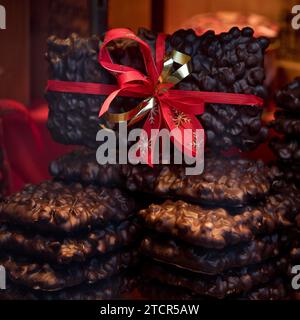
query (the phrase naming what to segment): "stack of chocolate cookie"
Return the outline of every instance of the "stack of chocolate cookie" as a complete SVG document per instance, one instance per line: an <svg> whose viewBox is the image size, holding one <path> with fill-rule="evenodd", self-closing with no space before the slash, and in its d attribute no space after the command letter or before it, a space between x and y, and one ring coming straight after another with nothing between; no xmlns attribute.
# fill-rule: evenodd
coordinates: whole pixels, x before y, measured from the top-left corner
<svg viewBox="0 0 300 320"><path fill-rule="evenodd" d="M97 163L94 150L78 150L51 163L50 170L56 180L25 188L22 192L7 198L1 207L0 218L4 223L0 236L0 243L5 253L0 258L0 262L8 271L11 296L22 295L40 298L80 298L86 294L87 298L107 298L133 282L123 274L137 259L134 247L139 227L131 217L136 206L129 197L117 188L124 189L133 197L142 198L148 195L151 205L146 205L139 215L145 228L140 251L144 255L142 292L160 292L157 298L172 290L178 297L230 299L280 299L286 295L282 274L286 274L288 262L284 254L289 243L287 231L296 215L292 195L271 194L273 172L260 161L222 158L205 154L205 173L195 176L187 176L184 166L171 165L155 166L107 165L101 166ZM267 95L264 86L264 54L269 40L254 37L252 28L232 29L219 35L210 31L198 37L193 30L180 30L166 37L166 55L175 50L191 56L191 74L175 86L179 90L186 90L251 94L263 98ZM99 109L107 97L101 96L50 91L46 92L50 108L48 126L53 138L61 143L83 145L94 149L98 146L95 139L100 123L109 128L116 128L103 118L98 119ZM255 149L266 138L267 130L261 123L261 107L211 103L205 105L205 111L199 118L205 130L207 148L218 151L234 147L243 150ZM68 39L49 38L47 55L50 68L50 79L77 82L116 84L116 79L99 65L98 58L100 38L95 37L84 39L72 34ZM145 66L138 45L131 41L112 43L109 48L113 61L145 72ZM110 110L122 112L137 106L141 99L117 97ZM138 35L154 49L157 34L142 29Z"/></svg>
<svg viewBox="0 0 300 320"><path fill-rule="evenodd" d="M277 182L278 186L287 193L300 187L300 78L298 77L292 82L280 90L276 95L276 103L279 108L275 114L275 120L270 124L276 132L282 135L281 137L274 137L270 142L270 147L276 156L277 158L276 164L282 172L282 177ZM300 241L299 214L295 224L295 225L291 255L291 267L296 264L300 264ZM298 212L300 215L300 191L298 191L298 195L296 196L299 200L295 207L298 208ZM299 295L293 291L293 295L299 300Z"/></svg>
<svg viewBox="0 0 300 320"><path fill-rule="evenodd" d="M277 157L280 168L285 174L285 179L295 183L300 187L300 77L299 77L278 92L276 96L276 103L280 109L275 114L275 120L270 124L278 133L283 134L283 138L276 137L271 140L270 145L271 148Z"/></svg>
<svg viewBox="0 0 300 320"><path fill-rule="evenodd" d="M87 183L100 183L112 178L116 185L122 185L133 193L150 194L152 203L147 209L141 210L139 215L145 228L141 251L146 260L143 266L143 278L142 291L157 299L161 297L202 298L280 299L286 296L285 283L282 277L287 271L288 263L286 256L289 251L289 236L287 231L291 228L296 214L293 194L271 194L272 182L277 173L275 167L269 168L259 161L218 158L206 155L204 174L196 176L187 176L183 166L137 166L123 165L102 167L98 165L92 151L78 150L51 163L50 172L59 179L78 181L83 180ZM168 297L168 292L174 293Z"/></svg>
<svg viewBox="0 0 300 320"><path fill-rule="evenodd" d="M135 280L130 275L128 270L137 264L137 243L141 229L134 219L136 205L133 199L118 189L92 186L83 186L78 183L67 183L51 181L47 181L37 185L28 185L22 191L12 195L5 199L0 208L0 265L5 267L8 280L8 289L0 291L0 299L109 299L118 297L121 293L129 289Z"/></svg>
<svg viewBox="0 0 300 320"><path fill-rule="evenodd" d="M181 296L182 292L193 298L242 299L283 299L287 294L283 277L288 267L287 255L289 246L289 239L286 232L291 226L296 213L292 196L270 194L271 183L268 177L273 176L262 163L245 160L219 160L207 158L205 173L197 177L185 177L177 171L163 171L155 177L153 185L164 192L188 199L189 202L168 200L162 204L153 204L139 213L144 222L144 226L149 230L141 245L141 252L148 257L144 269L145 276L151 284L152 292L163 291L163 286ZM144 286L144 292L147 292L147 282ZM156 284L156 289L152 287Z"/></svg>

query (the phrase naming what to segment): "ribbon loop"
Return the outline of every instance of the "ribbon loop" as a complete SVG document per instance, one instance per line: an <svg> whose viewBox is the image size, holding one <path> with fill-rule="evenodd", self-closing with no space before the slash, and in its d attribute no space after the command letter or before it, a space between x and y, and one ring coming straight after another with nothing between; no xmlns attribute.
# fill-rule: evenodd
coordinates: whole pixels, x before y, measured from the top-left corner
<svg viewBox="0 0 300 320"><path fill-rule="evenodd" d="M150 46L145 42L136 36L131 30L127 29L119 28L121 29L112 29L106 33L104 41L101 45L98 58L100 63L103 67L111 72L116 73L122 73L130 71L135 71L140 72L133 68L119 64L113 63L108 51L107 46L110 42L117 40L124 39L130 39L136 42L140 45L141 52L143 57L145 66L148 73L149 79L155 83L158 78L158 72L152 55Z"/></svg>

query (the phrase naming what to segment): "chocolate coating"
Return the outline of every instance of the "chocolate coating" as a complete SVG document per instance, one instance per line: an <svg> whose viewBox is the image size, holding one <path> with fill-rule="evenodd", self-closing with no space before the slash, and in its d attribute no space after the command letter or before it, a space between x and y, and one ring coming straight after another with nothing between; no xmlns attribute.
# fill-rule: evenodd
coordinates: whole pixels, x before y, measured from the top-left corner
<svg viewBox="0 0 300 320"><path fill-rule="evenodd" d="M68 233L82 229L89 229L126 220L134 213L135 207L134 201L118 189L109 189L92 186L83 187L80 183L70 185L59 182L45 181L38 185L28 185L20 192L14 194L5 199L0 208L0 220L12 224L16 224L23 227L41 231L64 232Z"/></svg>
<svg viewBox="0 0 300 320"><path fill-rule="evenodd" d="M36 290L47 291L56 291L86 283L92 284L104 279L111 277L117 274L121 271L130 267L137 263L137 252L134 250L130 250L126 249L100 258L93 258L85 263L72 264L68 266L62 265L50 265L46 263L40 263L34 262L27 258L23 257L14 257L10 255L2 255L0 258L0 264L4 266L6 270L8 278L14 283L20 285Z"/></svg>
<svg viewBox="0 0 300 320"><path fill-rule="evenodd" d="M283 279L281 278L276 278L275 280L271 282L266 286L257 288L257 289L239 298L239 300L288 300L288 289L287 289Z"/></svg>
<svg viewBox="0 0 300 320"><path fill-rule="evenodd" d="M54 140L66 144L85 145L89 147L94 147L97 145L95 139L100 124L104 125L109 128L115 127L103 118L99 119L99 109L105 100L106 96L51 92L45 94L49 104L49 113L47 126L51 133ZM116 84L115 78L100 65L98 61L99 44L100 39L95 36L88 38L82 38L75 34L65 39L60 39L55 36L51 36L47 41L48 49L46 55L47 60L49 64L49 78L53 80L100 83L109 84ZM141 64L143 60L138 58L138 54L137 50L132 51L132 48L124 51L119 44L110 49L114 51L112 54L116 57L118 61L124 64L128 64L128 61L136 60L137 64ZM138 104L140 100L129 98L116 98L114 104L114 108L119 111L126 111L126 106L132 107Z"/></svg>
<svg viewBox="0 0 300 320"><path fill-rule="evenodd" d="M264 38L253 38L253 29L247 28L242 29L234 28L228 32L216 35L211 31L197 37L193 30L180 30L167 37L166 44L166 54L174 49L192 56L191 66L192 73L175 87L182 90L227 92L253 94L265 99L266 91L263 85L264 75L263 63L265 50L269 42ZM207 146L219 150L227 149L234 146L244 150L252 149L264 141L267 135L267 128L263 127L261 120L262 108L250 106L208 104L204 114L199 117L206 131L207 139ZM46 97L49 103L49 114L48 127L54 139L62 143L84 145L91 147L96 147L95 137L100 123L98 117L99 109L105 100L105 96L97 96L77 94L48 92ZM99 49L99 39L94 37L86 39L73 35L63 40L53 36L49 38L47 55L50 73L50 79L102 83L116 83L115 79L99 65L97 58ZM144 69L141 57L136 44L126 43L118 47L114 46L110 48L114 61L129 65L140 70ZM111 109L121 111L137 105L140 100L120 97L116 101ZM142 29L138 35L154 47L156 34ZM105 120L101 120L109 127L112 127Z"/></svg>
<svg viewBox="0 0 300 320"><path fill-rule="evenodd" d="M274 153L278 158L280 161L285 162L289 164L300 166L300 140L295 138L291 139L289 138L283 139L276 137L274 137L270 142L270 147Z"/></svg>
<svg viewBox="0 0 300 320"><path fill-rule="evenodd" d="M210 300L213 298L207 299L209 298L197 295L194 295L191 291L172 286L166 285L156 282L150 281L152 282L146 282L141 285L141 292L143 295L145 297L152 300ZM276 279L262 286L257 288L252 291L242 295L238 296L231 296L226 299L229 300L286 300L288 293L283 280L280 278L276 278Z"/></svg>
<svg viewBox="0 0 300 320"><path fill-rule="evenodd" d="M210 296L215 298L222 299L230 295L236 295L250 291L256 287L265 283L267 283L285 271L289 263L286 258L275 260L271 260L262 264L227 271L226 273L215 276L209 276L201 275L173 268L169 268L165 265L161 264L145 264L142 271L144 277L157 280L162 283L177 287L182 287L192 292L196 295Z"/></svg>
<svg viewBox="0 0 300 320"><path fill-rule="evenodd" d="M300 165L295 165L288 163L288 164L283 162L283 163L278 162L277 165L279 169L281 172L281 178L279 175L273 182L272 188L274 189L278 184L280 185L281 184L282 185L281 189L283 190L284 189L293 188L293 182L296 186L300 187Z"/></svg>
<svg viewBox="0 0 300 320"><path fill-rule="evenodd" d="M162 237L156 234L152 234L144 238L141 245L141 253L152 259L181 268L200 273L215 275L223 272L228 269L244 267L245 266L260 263L264 260L278 256L281 251L287 246L288 238L277 234L261 237L250 242L243 243L221 250L207 249L186 244L177 240Z"/></svg>
<svg viewBox="0 0 300 320"><path fill-rule="evenodd" d="M58 159L52 162L50 166L50 172L56 178L68 181L83 181L87 183L125 187L130 191L135 192L143 192L156 195L160 197L179 198L188 200L194 202L220 204L238 206L263 198L270 190L272 181L276 178L277 171L264 165L262 161L257 161L242 159L234 159L224 158L217 156L206 156L205 161L205 167L204 171L201 175L187 176L183 166L175 165L165 165L161 166L157 165L153 168L141 165L136 166L130 165L106 165L102 166L97 163L95 156L95 151L89 150L77 150Z"/></svg>
<svg viewBox="0 0 300 320"><path fill-rule="evenodd" d="M51 162L49 169L51 175L60 180L85 183L86 184L96 184L109 187L123 186L123 181L121 165L117 164L113 165L108 164L106 165L99 165L96 159L96 151L85 148L81 148L66 154Z"/></svg>
<svg viewBox="0 0 300 320"><path fill-rule="evenodd" d="M291 258L293 262L298 262L296 263L300 262L300 245L298 242L297 247L294 247L291 251Z"/></svg>
<svg viewBox="0 0 300 320"><path fill-rule="evenodd" d="M0 228L0 250L22 254L58 264L67 264L73 262L84 262L90 257L103 255L117 250L123 247L135 244L140 238L141 228L135 221L125 221L116 226L111 225L104 228L94 230L76 237L62 237L44 236L39 234L27 233L19 229L3 225Z"/></svg>
<svg viewBox="0 0 300 320"><path fill-rule="evenodd" d="M300 115L296 116L295 114L287 113L288 112L277 111L275 114L275 120L270 123L271 127L276 131L283 134L288 135L292 137L300 137Z"/></svg>
<svg viewBox="0 0 300 320"><path fill-rule="evenodd" d="M130 166L124 167L125 180L127 189L131 191L139 191L148 192L163 197L179 198L190 201L200 203L216 204L228 206L240 206L262 198L269 192L271 185L269 178L270 170L260 161L256 161L240 159L230 159L208 156L205 160L205 167L204 172L200 175L187 176L185 173L185 168L181 166L155 166L153 169L148 166Z"/></svg>
<svg viewBox="0 0 300 320"><path fill-rule="evenodd" d="M243 241L250 241L254 239L256 235L267 234L273 233L277 230L291 226L298 210L295 206L295 194L288 195L283 195L269 196L264 204L254 208L249 207L234 215L222 208L206 208L186 203L182 201L174 202L168 201L161 205L152 204L146 209L140 211L139 214L147 228L175 237L196 246L200 246L208 248L217 248L221 249L227 246L239 243Z"/></svg>
<svg viewBox="0 0 300 320"><path fill-rule="evenodd" d="M276 97L276 102L279 107L284 109L288 111L296 112L300 112L300 77L297 77L290 83L286 86L277 92Z"/></svg>
<svg viewBox="0 0 300 320"><path fill-rule="evenodd" d="M136 280L126 275L118 275L107 279L100 281L95 284L89 285L85 284L55 292L40 292L16 285L10 283L7 289L0 292L0 300L48 300L46 301L55 300L103 300L110 300L119 298L121 294L130 290L134 287Z"/></svg>

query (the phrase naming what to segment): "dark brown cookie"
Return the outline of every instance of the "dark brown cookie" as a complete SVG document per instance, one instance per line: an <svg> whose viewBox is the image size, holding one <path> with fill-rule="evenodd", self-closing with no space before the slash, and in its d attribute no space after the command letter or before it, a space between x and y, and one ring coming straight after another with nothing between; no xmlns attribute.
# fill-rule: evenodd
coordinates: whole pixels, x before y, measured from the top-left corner
<svg viewBox="0 0 300 320"><path fill-rule="evenodd" d="M174 202L168 201L161 205L152 204L147 209L141 210L139 214L147 228L154 230L160 233L166 234L182 240L196 246L221 249L227 246L239 243L245 241L251 241L258 235L266 234L271 234L282 228L292 226L298 210L295 206L295 201L298 197L290 193L289 195L284 195L268 196L266 202L254 208L245 208L240 213L232 214L229 211L222 208L206 208L181 201Z"/></svg>
<svg viewBox="0 0 300 320"><path fill-rule="evenodd" d="M61 237L45 236L21 231L20 229L14 228L4 225L0 226L0 250L18 253L59 264L65 264L73 262L84 262L90 257L103 255L117 250L123 247L135 244L140 238L141 230L140 225L133 221L125 221L116 226L110 225L103 229L97 229L77 237Z"/></svg>
<svg viewBox="0 0 300 320"><path fill-rule="evenodd" d="M135 192L145 192L159 197L182 198L193 202L221 204L239 206L255 200L263 198L270 190L274 174L274 170L264 165L262 161L257 161L241 159L230 159L217 156L207 156L205 159L205 168L203 174L199 175L186 175L185 166L166 166L168 165L151 167L141 165L137 166L129 165L109 165L101 166L96 162L95 151L82 150L78 150L52 162L50 169L51 174L58 179L63 179L69 181L83 181L87 183L95 183L103 185L110 185L124 186L129 190Z"/></svg>
<svg viewBox="0 0 300 320"><path fill-rule="evenodd" d="M287 287L283 279L281 278L276 278L276 279L272 281L264 286L258 288L253 291L248 293L244 296L238 297L238 300L287 300L288 298L288 292Z"/></svg>
<svg viewBox="0 0 300 320"><path fill-rule="evenodd" d="M227 32L217 35L210 31L198 37L192 30L180 30L166 38L166 55L174 49L191 56L191 75L187 77L177 85L176 89L186 90L253 94L265 99L266 90L263 84L264 78L264 54L268 44L268 40L264 38L253 38L253 29L247 28L242 29L234 28ZM95 139L100 122L111 128L112 126L103 119L98 119L99 109L105 100L105 96L52 92L48 92L47 97L49 109L48 127L54 139L62 143L68 144L85 145L89 147L97 147ZM252 149L265 140L267 132L261 121L262 108L254 106L207 104L205 112L200 118L207 135L207 145L218 150L226 149L235 146L243 150ZM56 80L116 84L116 79L100 66L98 62L99 39L95 37L84 39L72 34L68 39L49 38L47 55L50 73L48 78ZM126 42L118 46L111 46L110 51L115 62L128 65L143 71L145 67L137 45ZM118 97L112 106L113 110L123 111L138 105L140 100L130 98ZM149 31L142 30L138 34L153 47L157 36Z"/></svg>
<svg viewBox="0 0 300 320"><path fill-rule="evenodd" d="M286 86L277 92L276 97L276 102L278 106L288 111L296 112L300 112L300 77L296 77L294 81L290 83Z"/></svg>
<svg viewBox="0 0 300 320"><path fill-rule="evenodd" d="M295 165L300 166L300 140L296 138L283 138L275 137L273 138L272 138L269 145L272 150L279 160L285 163L287 163L287 165Z"/></svg>
<svg viewBox="0 0 300 320"><path fill-rule="evenodd" d="M149 282L144 282L140 285L140 289L143 296L149 299L154 300L210 300L213 298L209 298L197 295L194 295L191 291L176 287L163 284L156 282L153 281ZM276 278L276 279L262 286L257 288L252 291L242 295L238 296L231 296L226 298L226 300L286 300L288 294L284 281L280 278Z"/></svg>
<svg viewBox="0 0 300 320"><path fill-rule="evenodd" d="M275 120L271 122L270 126L276 131L280 133L294 137L300 137L300 115L296 116L295 114L287 113L288 112L277 111L275 114Z"/></svg>
<svg viewBox="0 0 300 320"><path fill-rule="evenodd" d="M296 248L295 246L291 251L291 257L292 261L296 262L300 262L300 243L298 243Z"/></svg>
<svg viewBox="0 0 300 320"><path fill-rule="evenodd" d="M260 264L226 271L225 273L214 276L199 274L176 268L171 268L164 264L152 263L147 262L143 267L142 273L145 278L156 280L164 284L178 287L182 287L192 292L196 295L209 296L220 299L224 298L231 295L238 295L252 290L256 287L270 281L280 274L284 273L288 266L288 261L284 258L279 259L270 260Z"/></svg>
<svg viewBox="0 0 300 320"><path fill-rule="evenodd" d="M5 199L0 208L0 220L12 224L16 224L26 228L44 231L63 232L72 232L81 229L88 229L122 221L127 219L135 213L135 205L133 200L118 189L109 189L92 186L83 187L80 183L70 185L59 182L46 181L38 185L28 185L20 192L16 193Z"/></svg>
<svg viewBox="0 0 300 320"><path fill-rule="evenodd" d="M271 183L269 178L270 170L260 161L256 161L241 159L229 159L209 156L205 158L205 167L204 172L200 175L186 175L184 166L155 166L153 169L146 166L125 166L123 167L127 189L131 191L140 191L152 193L158 196L180 198L193 202L213 204L221 204L229 206L240 206L262 198L268 193L271 187Z"/></svg>
<svg viewBox="0 0 300 320"><path fill-rule="evenodd" d="M292 238L291 243L291 249L290 253L292 265L296 264L300 262L300 228L297 228L297 219L299 223L300 221L296 216L296 225L294 229L291 231L293 231L291 234ZM290 276L290 273L289 274Z"/></svg>
<svg viewBox="0 0 300 320"><path fill-rule="evenodd" d="M279 182L275 180L283 181L282 182L284 188L285 186L285 189L289 189L287 188L291 187L291 182L293 182L297 185L300 186L300 165L295 165L282 162L284 163L278 163L278 167L279 169L282 173L282 175L274 179L276 182L277 183L273 183L273 188L277 186L275 185ZM286 183L283 182L286 181Z"/></svg>
<svg viewBox="0 0 300 320"><path fill-rule="evenodd" d="M243 243L221 250L208 249L192 246L179 241L160 236L156 234L153 234L144 238L141 245L141 253L152 259L181 268L200 273L215 275L229 269L243 267L249 265L260 263L264 260L278 256L287 245L288 237L276 235L264 236L249 242Z"/></svg>
<svg viewBox="0 0 300 320"><path fill-rule="evenodd" d="M117 164L113 165L99 165L96 159L96 151L84 148L79 149L64 155L57 159L53 161L50 165L49 170L52 176L62 180L80 182L88 184L96 184L104 186L112 187L117 186L122 186L123 182L121 166Z"/></svg>
<svg viewBox="0 0 300 320"><path fill-rule="evenodd" d="M135 265L137 263L138 257L136 250L131 250L127 249L99 258L93 258L86 263L66 265L50 265L46 263L37 263L25 257L14 257L10 255L2 255L0 258L0 265L5 267L8 279L15 284L21 285L35 290L44 291L56 291L76 286L82 284L92 284L104 279L111 277L128 268Z"/></svg>
<svg viewBox="0 0 300 320"><path fill-rule="evenodd" d="M136 285L136 281L133 277L125 275L118 275L98 282L91 285L82 285L55 292L40 292L29 289L25 287L15 285L10 283L6 290L0 291L0 300L63 300L110 300L118 298L124 293L131 290Z"/></svg>

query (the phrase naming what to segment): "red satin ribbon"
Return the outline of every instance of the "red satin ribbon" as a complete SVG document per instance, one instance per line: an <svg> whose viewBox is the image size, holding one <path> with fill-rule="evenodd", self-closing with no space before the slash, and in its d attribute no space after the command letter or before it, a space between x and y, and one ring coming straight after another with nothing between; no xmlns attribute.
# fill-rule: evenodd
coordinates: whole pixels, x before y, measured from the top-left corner
<svg viewBox="0 0 300 320"><path fill-rule="evenodd" d="M193 133L198 129L203 129L202 125L196 117L196 115L202 115L205 109L205 103L227 104L263 106L263 100L255 95L230 93L177 90L171 89L172 85L169 86L168 90L162 93L157 90L158 80L162 72L165 53L165 35L159 34L156 42L155 61L152 55L150 46L145 42L139 38L130 29L112 29L106 33L105 39L101 46L99 54L99 63L116 77L118 85L113 85L90 83L84 83L49 80L47 88L48 91L68 92L85 94L108 95L99 112L99 118L108 111L113 100L116 96L133 97L155 97L158 107L158 112L154 115L149 113L145 121L143 128L151 138L151 130L166 127L171 130L177 128L179 135L175 134L173 142L182 150L189 155L195 155L195 147L193 143L183 143L182 138L185 129L191 129ZM119 39L130 39L137 42L140 46L141 51L146 69L146 75L131 67L114 63L112 61L107 46L110 42ZM178 113L185 115L188 121L184 121L180 124L176 123L176 119L178 119ZM152 153L149 145L147 163L152 165ZM157 141L153 140L152 145Z"/></svg>

